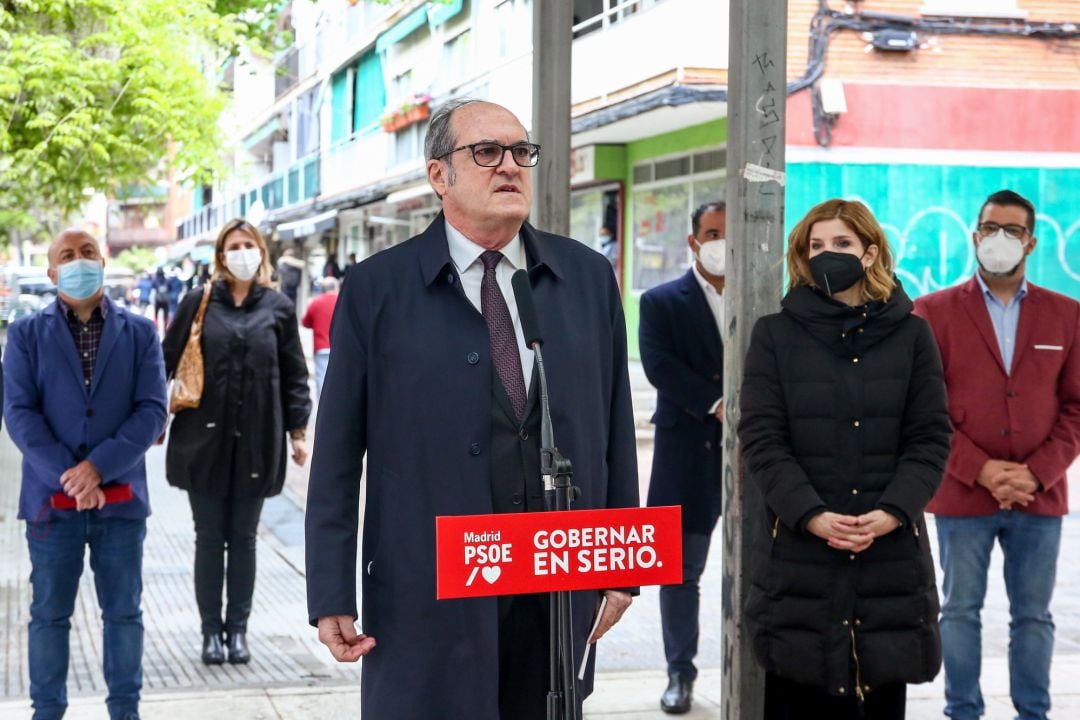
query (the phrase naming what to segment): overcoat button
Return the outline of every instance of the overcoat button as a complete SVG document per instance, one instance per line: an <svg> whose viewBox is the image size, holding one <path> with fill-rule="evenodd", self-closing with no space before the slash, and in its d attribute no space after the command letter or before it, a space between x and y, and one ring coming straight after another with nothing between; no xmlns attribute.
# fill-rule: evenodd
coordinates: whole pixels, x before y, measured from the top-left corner
<svg viewBox="0 0 1080 720"><path fill-rule="evenodd" d="M470 454L475 456L480 454L481 450L479 443L472 443L469 448Z"/></svg>
<svg viewBox="0 0 1080 720"><path fill-rule="evenodd" d="M523 501L523 496L519 493L514 493L511 497L511 501L513 505L521 505Z"/></svg>
<svg viewBox="0 0 1080 720"><path fill-rule="evenodd" d="M705 441L704 446L706 450L710 450L712 445L710 441Z"/></svg>
<svg viewBox="0 0 1080 720"><path fill-rule="evenodd" d="M529 433L525 428L521 428L519 432L519 436L522 441L526 441L529 437Z"/></svg>
<svg viewBox="0 0 1080 720"><path fill-rule="evenodd" d="M475 352L469 352L467 356L467 362L471 365L476 365L479 360L479 353Z"/></svg>
<svg viewBox="0 0 1080 720"><path fill-rule="evenodd" d="M447 278L446 276L447 283L452 285L455 281L455 277L452 273L448 273Z"/></svg>

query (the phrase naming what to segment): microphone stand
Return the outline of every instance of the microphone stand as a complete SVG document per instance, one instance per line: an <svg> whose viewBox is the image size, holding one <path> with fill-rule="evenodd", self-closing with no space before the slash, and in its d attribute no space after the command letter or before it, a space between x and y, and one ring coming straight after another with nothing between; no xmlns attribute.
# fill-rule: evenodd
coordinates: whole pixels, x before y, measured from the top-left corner
<svg viewBox="0 0 1080 720"><path fill-rule="evenodd" d="M571 591L550 592L549 623L549 692L547 696L547 720L580 720L579 707L576 696L572 618ZM550 415L547 380L540 343L531 342L537 364L541 393L541 458L540 467L544 490L545 507L547 511L570 510L570 504L577 494L571 483L573 472L570 460L563 457L555 446Z"/></svg>

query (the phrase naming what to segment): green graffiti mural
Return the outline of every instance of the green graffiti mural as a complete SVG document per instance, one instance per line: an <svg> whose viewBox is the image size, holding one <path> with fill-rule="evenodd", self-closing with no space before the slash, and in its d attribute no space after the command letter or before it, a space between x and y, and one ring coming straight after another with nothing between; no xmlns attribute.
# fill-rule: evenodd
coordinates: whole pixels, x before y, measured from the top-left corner
<svg viewBox="0 0 1080 720"><path fill-rule="evenodd" d="M898 262L897 274L912 297L964 282L975 272L976 262L971 236L983 199L999 189L1011 189L1032 200L1037 210L1036 235L1038 243L1027 264L1027 277L1034 283L1073 297L1080 297L1080 204L1077 191L1080 187L1080 169L1056 169L907 165L839 165L819 163L797 163L789 165L785 216L786 234L813 205L832 197L854 198L867 204L885 229Z"/></svg>

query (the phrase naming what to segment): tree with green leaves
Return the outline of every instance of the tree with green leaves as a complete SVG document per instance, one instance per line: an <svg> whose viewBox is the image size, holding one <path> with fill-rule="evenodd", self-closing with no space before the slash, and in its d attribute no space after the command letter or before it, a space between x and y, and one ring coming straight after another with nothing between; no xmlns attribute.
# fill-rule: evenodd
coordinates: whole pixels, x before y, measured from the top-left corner
<svg viewBox="0 0 1080 720"><path fill-rule="evenodd" d="M225 99L212 80L219 62L246 40L245 33L267 31L266 17L277 10L277 4L239 0L0 0L0 237L11 239L56 231L49 225L83 207L89 191L110 194L119 186L150 181L165 163L183 172L207 175L220 166L219 116Z"/></svg>

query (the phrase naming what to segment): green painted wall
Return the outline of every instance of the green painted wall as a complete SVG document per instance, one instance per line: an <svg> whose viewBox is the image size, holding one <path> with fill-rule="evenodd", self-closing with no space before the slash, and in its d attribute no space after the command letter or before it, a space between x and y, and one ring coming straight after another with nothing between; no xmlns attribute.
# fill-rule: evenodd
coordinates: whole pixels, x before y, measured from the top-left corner
<svg viewBox="0 0 1080 720"><path fill-rule="evenodd" d="M626 144L625 163L623 178L626 189L626 199L624 221L624 228L633 228L632 194L634 190L633 179L633 166L637 163L657 157L713 148L726 142L727 118L716 120ZM630 357L636 359L640 358L638 348L639 296L631 291L633 259L633 243L624 237L623 277L624 305L628 335L628 346ZM599 164L599 152L596 160Z"/></svg>
<svg viewBox="0 0 1080 720"><path fill-rule="evenodd" d="M1027 277L1034 283L1076 298L1080 296L1080 208L1075 199L1076 188L1080 186L1080 169L1055 169L906 165L843 165L809 163L789 165L785 217L786 234L814 204L835 196L865 201L885 230L897 260L897 273L909 294L913 297L965 281L975 272L976 264L971 236L980 207L987 196L1000 189L1011 189L1033 201L1037 212L1036 247L1027 262Z"/></svg>
<svg viewBox="0 0 1080 720"><path fill-rule="evenodd" d="M626 146L620 145L597 145L594 150L594 175L595 179L619 180L625 180L627 175Z"/></svg>

